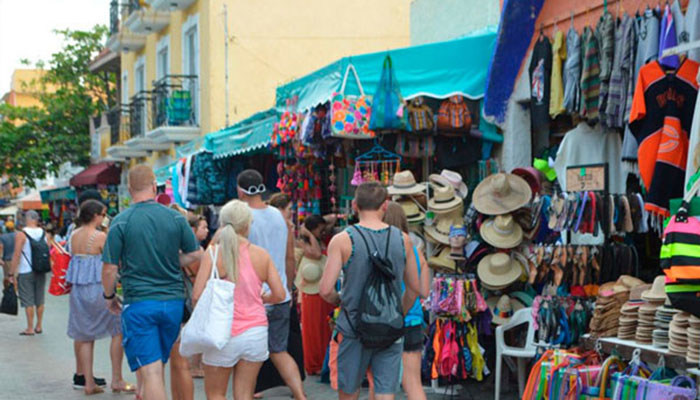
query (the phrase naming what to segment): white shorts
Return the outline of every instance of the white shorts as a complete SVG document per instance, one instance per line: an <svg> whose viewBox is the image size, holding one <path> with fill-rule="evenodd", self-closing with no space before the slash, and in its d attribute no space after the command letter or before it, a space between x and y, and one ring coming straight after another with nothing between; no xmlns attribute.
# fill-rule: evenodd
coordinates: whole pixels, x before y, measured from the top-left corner
<svg viewBox="0 0 700 400"><path fill-rule="evenodd" d="M268 347L268 326L260 326L251 328L236 336L232 336L226 345L220 350L213 349L203 353L202 363L211 366L229 368L234 366L241 360L252 362L263 362L267 360L269 356Z"/></svg>

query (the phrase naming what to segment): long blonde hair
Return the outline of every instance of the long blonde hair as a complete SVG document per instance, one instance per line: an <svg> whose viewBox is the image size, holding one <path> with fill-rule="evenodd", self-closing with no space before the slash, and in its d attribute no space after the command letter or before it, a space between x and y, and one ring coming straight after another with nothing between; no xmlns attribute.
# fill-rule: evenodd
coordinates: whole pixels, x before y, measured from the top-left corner
<svg viewBox="0 0 700 400"><path fill-rule="evenodd" d="M238 200L232 200L225 205L221 210L220 216L221 230L219 234L218 242L221 250L223 265L229 277L233 282L237 282L238 274L238 269L239 235L246 235L252 220L252 214L250 208L245 202Z"/></svg>

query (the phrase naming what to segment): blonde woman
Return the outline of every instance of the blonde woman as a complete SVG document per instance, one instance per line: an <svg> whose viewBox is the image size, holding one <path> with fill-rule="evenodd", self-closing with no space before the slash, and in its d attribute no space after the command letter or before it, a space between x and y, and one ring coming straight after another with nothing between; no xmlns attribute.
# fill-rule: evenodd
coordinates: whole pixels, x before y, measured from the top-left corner
<svg viewBox="0 0 700 400"><path fill-rule="evenodd" d="M209 400L225 400L231 372L234 374L233 390L234 398L238 400L249 400L253 398L257 376L262 364L268 357L268 324L264 304L276 304L285 298L285 290L278 273L269 255L261 248L250 243L247 238L252 218L251 210L246 203L234 199L222 208L220 216L221 227L206 256L202 259L193 290L193 301L197 301L201 295L211 272L211 268L216 267L222 279L228 279L236 284L234 295L234 315L230 340L223 349L208 351L203 354L203 360L205 375L205 392ZM268 284L270 291L262 294L263 282Z"/></svg>

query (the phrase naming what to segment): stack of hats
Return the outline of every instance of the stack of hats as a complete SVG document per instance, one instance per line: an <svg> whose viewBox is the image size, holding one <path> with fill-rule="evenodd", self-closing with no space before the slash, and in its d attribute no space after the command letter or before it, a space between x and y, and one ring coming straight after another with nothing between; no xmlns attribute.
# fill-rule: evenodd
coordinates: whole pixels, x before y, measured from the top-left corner
<svg viewBox="0 0 700 400"><path fill-rule="evenodd" d="M428 202L428 211L435 216L433 220L427 220L424 229L428 239L434 243L445 246L434 260L441 264L450 263L446 260L464 260L464 248L467 238L467 234L463 219L464 209L463 199L469 194L460 174L449 170L443 170L440 175L434 174L429 176L429 181L433 189L433 195Z"/></svg>
<svg viewBox="0 0 700 400"><path fill-rule="evenodd" d="M647 285L641 285L636 287L630 291L630 299L621 307L621 317L619 323L618 334L618 338L625 340L634 340L637 328L638 318L638 311L641 305L644 303L641 296L643 292L651 288L651 285L645 284Z"/></svg>
<svg viewBox="0 0 700 400"><path fill-rule="evenodd" d="M694 315L690 315L688 319L689 328L687 328L688 346L688 351L686 359L689 363L696 365L700 362L700 319Z"/></svg>
<svg viewBox="0 0 700 400"><path fill-rule="evenodd" d="M688 353L688 348L689 340L687 332L689 324L689 314L685 312L679 312L674 315L670 324L669 325L669 344L668 348L670 354L686 357ZM700 338L694 342L700 345Z"/></svg>
<svg viewBox="0 0 700 400"><path fill-rule="evenodd" d="M657 310L663 305L666 299L665 288L665 276L657 276L654 281L651 288L642 293L642 299L645 303L639 307L638 316L638 325L635 339L639 343L652 344L653 333L655 326L655 319Z"/></svg>
<svg viewBox="0 0 700 400"><path fill-rule="evenodd" d="M670 339L670 324L675 314L679 313L680 310L672 308L668 299L666 299L664 306L658 308L655 315L654 326L655 328L652 334L652 342L654 347L664 348L668 348Z"/></svg>
<svg viewBox="0 0 700 400"><path fill-rule="evenodd" d="M477 266L477 274L483 287L490 290L501 290L506 288L518 280L524 271L524 267L518 259L505 253L496 253L483 257Z"/></svg>
<svg viewBox="0 0 700 400"><path fill-rule="evenodd" d="M613 337L617 336L621 317L621 310L630 298L630 291L644 284L644 282L636 278L627 275L623 275L615 282L609 282L600 286L596 300L592 319L589 326L593 337Z"/></svg>

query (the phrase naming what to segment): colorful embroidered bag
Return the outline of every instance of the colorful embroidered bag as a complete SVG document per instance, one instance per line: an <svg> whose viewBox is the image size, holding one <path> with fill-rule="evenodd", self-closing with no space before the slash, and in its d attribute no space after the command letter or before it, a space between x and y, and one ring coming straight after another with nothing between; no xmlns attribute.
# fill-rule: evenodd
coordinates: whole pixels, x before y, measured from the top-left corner
<svg viewBox="0 0 700 400"><path fill-rule="evenodd" d="M339 92L333 93L331 101L331 135L335 137L353 139L370 139L375 137L375 133L369 129L369 123L371 116L371 101L365 94L356 71L353 65L349 64L346 70L341 87ZM360 96L346 95L345 93L348 77L351 71L352 72L360 92Z"/></svg>
<svg viewBox="0 0 700 400"><path fill-rule="evenodd" d="M437 125L439 130L451 132L457 131L469 132L472 124L471 114L465 101L461 95L455 95L442 102L439 109Z"/></svg>
<svg viewBox="0 0 700 400"><path fill-rule="evenodd" d="M417 133L428 133L434 131L434 114L432 110L424 101L423 96L418 96L410 101L406 107L406 111L412 132Z"/></svg>

